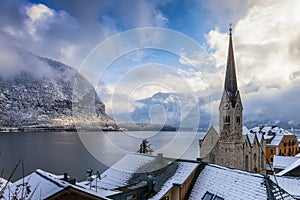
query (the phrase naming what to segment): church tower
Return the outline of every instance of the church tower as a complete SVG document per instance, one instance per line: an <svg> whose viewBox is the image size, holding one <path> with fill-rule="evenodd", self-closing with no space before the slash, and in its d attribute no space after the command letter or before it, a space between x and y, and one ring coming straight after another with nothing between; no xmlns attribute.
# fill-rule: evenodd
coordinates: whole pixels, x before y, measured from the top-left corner
<svg viewBox="0 0 300 200"><path fill-rule="evenodd" d="M243 169L243 143L242 126L243 128L242 113L243 109L240 95L237 84L236 72L235 65L233 48L232 35L232 28L230 23L229 36L229 45L227 58L226 73L225 78L224 89L222 97L219 108L219 129L218 152L218 158L216 158L216 163L225 166L239 169Z"/></svg>
<svg viewBox="0 0 300 200"><path fill-rule="evenodd" d="M224 89L222 97L219 108L219 131L222 141L227 142L233 142L238 143L242 142L242 125L243 127L242 118L242 113L243 109L240 95L237 84L235 65L233 48L232 39L232 29L230 24L228 56L227 57L226 74L225 79Z"/></svg>
<svg viewBox="0 0 300 200"><path fill-rule="evenodd" d="M232 36L232 28L230 23L229 36L229 43L227 59L225 80L224 85L224 89L219 108L219 132L212 125L203 139L199 139L200 157L204 162L208 162L227 167L254 172L264 173L266 165L262 149L265 149L265 144L264 140L259 140L256 134L251 136L255 138L254 139L252 144L249 139L250 133L246 131L245 140L243 140L243 108L240 94L238 89L234 56Z"/></svg>

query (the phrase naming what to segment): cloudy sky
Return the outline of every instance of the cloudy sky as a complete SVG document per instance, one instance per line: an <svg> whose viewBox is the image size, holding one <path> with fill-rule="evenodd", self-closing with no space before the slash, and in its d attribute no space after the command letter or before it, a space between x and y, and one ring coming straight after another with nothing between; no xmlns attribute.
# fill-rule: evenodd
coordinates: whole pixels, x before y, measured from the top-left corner
<svg viewBox="0 0 300 200"><path fill-rule="evenodd" d="M300 120L300 108L299 104L300 88L300 1L296 0L210 0L206 1L196 0L185 1L175 0L156 1L132 0L115 1L111 0L89 0L85 1L69 0L44 0L38 1L16 0L0 0L0 68L2 74L14 72L30 66L21 64L16 53L16 49L24 49L35 54L57 60L69 65L84 73L88 77L96 74L99 87L97 88L109 110L115 108L114 112L125 112L131 109L128 102L134 100L148 97L159 91L180 93L191 92L209 99L212 104L201 105L210 111L212 105L217 108L222 90L228 43L228 23L233 22L234 47L239 87L244 105L245 114L257 116L264 115L272 119ZM202 47L190 52L184 46L179 51L167 52L168 47L158 44L165 38L159 33L153 32L143 35L141 40L143 44L155 43L154 48L148 49L141 46L137 50L124 53L113 60L101 75L94 67L85 71L81 69L82 64L98 46L103 54L119 55L114 53L122 49L135 39L132 34L129 39L125 37L125 43L117 42L116 38L111 38L116 34L123 35L124 31L146 27L154 27L165 28L188 37L187 41L193 41ZM113 49L102 49L104 41L112 41ZM172 44L187 44L186 40L178 42L174 36ZM117 97L113 104L111 98L112 94Z"/></svg>

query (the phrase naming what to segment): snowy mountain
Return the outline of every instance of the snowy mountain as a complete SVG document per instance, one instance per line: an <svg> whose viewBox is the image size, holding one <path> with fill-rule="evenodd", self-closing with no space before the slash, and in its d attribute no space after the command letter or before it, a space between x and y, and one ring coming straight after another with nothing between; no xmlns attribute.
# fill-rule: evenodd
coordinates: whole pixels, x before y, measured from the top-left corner
<svg viewBox="0 0 300 200"><path fill-rule="evenodd" d="M165 124L170 125L174 127L178 127L182 121L185 121L185 124L196 124L195 119L200 116L199 125L198 127L203 130L210 126L211 122L211 114L204 111L200 106L207 103L207 99L199 97L198 102L199 107L194 109L188 108L191 112L183 116L182 111L187 109L181 106L188 105L190 100L188 94L161 93L156 93L151 97L135 101L135 105L134 110L130 115L132 120L136 123L154 123L155 116L159 116L158 120L156 120L156 124ZM244 125L250 128L260 125L264 125L271 126L275 125L287 129L300 129L300 121L290 121L284 120L270 119L264 115L258 116L253 116L244 114ZM213 122L218 123L218 118ZM216 126L218 124L213 124Z"/></svg>
<svg viewBox="0 0 300 200"><path fill-rule="evenodd" d="M209 126L210 120L210 115L204 112L204 110L200 109L200 103L204 103L202 99L192 99L191 95L187 94L169 93L163 93L159 92L148 98L135 101L134 111L130 115L132 120L137 123L141 123L160 124L169 125L175 127L198 128L196 127L206 128ZM201 115L198 114L201 113Z"/></svg>
<svg viewBox="0 0 300 200"><path fill-rule="evenodd" d="M259 125L272 126L276 126L289 130L294 129L298 131L300 128L300 121L294 121L282 120L274 119L262 118L262 117L255 120L253 116L247 116L246 114L244 122L245 123L247 127L251 128Z"/></svg>
<svg viewBox="0 0 300 200"><path fill-rule="evenodd" d="M169 93L157 93L152 96L152 97L140 100L134 101L135 107L134 111L131 114L131 119L136 122L145 123L155 123L154 120L158 122L164 122L165 120L165 124L174 125L178 125L179 121L181 117L180 106L179 101L176 97L176 95ZM158 121L157 118L160 118L164 121Z"/></svg>
<svg viewBox="0 0 300 200"><path fill-rule="evenodd" d="M101 126L107 127L111 125L115 126L114 120L107 116L105 112L105 106L100 100L91 84L74 69L66 65L56 61L31 55L29 55L29 59L34 57L43 65L39 66L33 66L33 68L38 69L38 73L27 70L22 70L12 75L7 76L1 75L0 78L0 127L44 127L69 128L74 127L74 120L72 116L72 99L74 80L78 81L86 91L87 90L95 96L95 112L97 116L97 120L101 122Z"/></svg>

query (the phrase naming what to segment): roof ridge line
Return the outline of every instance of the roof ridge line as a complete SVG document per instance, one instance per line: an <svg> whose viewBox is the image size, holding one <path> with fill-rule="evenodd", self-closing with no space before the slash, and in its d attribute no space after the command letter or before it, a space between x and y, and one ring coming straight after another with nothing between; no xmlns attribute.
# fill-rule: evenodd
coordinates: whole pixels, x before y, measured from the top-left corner
<svg viewBox="0 0 300 200"><path fill-rule="evenodd" d="M35 173L49 181L60 187L65 188L66 188L66 187L59 183L48 177L37 170L35 170Z"/></svg>

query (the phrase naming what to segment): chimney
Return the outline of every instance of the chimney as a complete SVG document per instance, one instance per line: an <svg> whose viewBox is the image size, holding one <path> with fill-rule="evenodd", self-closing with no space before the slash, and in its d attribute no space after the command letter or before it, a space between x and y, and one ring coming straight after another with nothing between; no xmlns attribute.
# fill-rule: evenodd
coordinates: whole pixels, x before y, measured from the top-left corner
<svg viewBox="0 0 300 200"><path fill-rule="evenodd" d="M76 184L76 179L74 178L70 178L68 177L68 173L65 173L63 174L64 176L62 180L74 185Z"/></svg>
<svg viewBox="0 0 300 200"><path fill-rule="evenodd" d="M68 181L68 173L64 173L63 181Z"/></svg>
<svg viewBox="0 0 300 200"><path fill-rule="evenodd" d="M154 186L153 177L150 175L148 175L147 178L147 184L148 192L150 192L154 190Z"/></svg>
<svg viewBox="0 0 300 200"><path fill-rule="evenodd" d="M157 153L157 158L159 162L162 162L163 160L163 153Z"/></svg>

